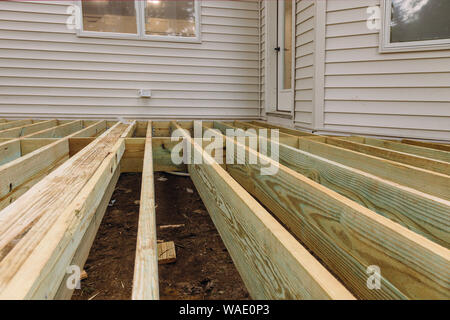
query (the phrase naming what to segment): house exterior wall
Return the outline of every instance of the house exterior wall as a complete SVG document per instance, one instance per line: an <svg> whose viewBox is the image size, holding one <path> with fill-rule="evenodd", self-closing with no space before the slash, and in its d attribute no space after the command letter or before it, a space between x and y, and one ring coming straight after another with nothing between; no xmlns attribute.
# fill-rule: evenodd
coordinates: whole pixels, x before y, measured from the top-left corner
<svg viewBox="0 0 450 320"><path fill-rule="evenodd" d="M296 47L295 116L290 122L291 126L320 133L357 134L442 140L450 140L450 50L442 50L418 52L379 53L379 30L371 30L367 27L368 7L381 5L381 0L330 0L324 1L296 0ZM267 87L263 85L263 89L267 91Z"/></svg>
<svg viewBox="0 0 450 320"><path fill-rule="evenodd" d="M78 37L75 30L69 30L65 24L70 15L66 11L73 1L0 1L0 117L93 118L208 118L235 119L258 118L260 113L260 31L259 27L260 1L202 1L201 14L202 43L175 42ZM151 99L139 98L138 89L152 89Z"/></svg>

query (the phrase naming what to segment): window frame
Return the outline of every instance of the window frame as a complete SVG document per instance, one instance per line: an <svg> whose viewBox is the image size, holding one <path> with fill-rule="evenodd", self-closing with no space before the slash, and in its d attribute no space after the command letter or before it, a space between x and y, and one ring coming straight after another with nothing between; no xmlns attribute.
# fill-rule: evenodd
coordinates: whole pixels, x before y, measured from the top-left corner
<svg viewBox="0 0 450 320"><path fill-rule="evenodd" d="M145 1L135 0L137 32L136 34L124 33L89 31L84 30L83 21L82 0L75 0L75 5L79 6L79 15L80 27L77 31L77 36L80 37L108 38L134 40L148 40L153 41L176 42L201 43L201 0L194 0L195 12L195 20L196 36L194 37L171 36L149 35L145 34Z"/></svg>
<svg viewBox="0 0 450 320"><path fill-rule="evenodd" d="M426 51L443 50L450 49L450 39L429 40L415 41L390 43L391 34L391 30L390 26L391 22L391 10L392 0L381 0L381 19L382 21L380 33L380 39L379 50L381 53L398 52L421 51Z"/></svg>

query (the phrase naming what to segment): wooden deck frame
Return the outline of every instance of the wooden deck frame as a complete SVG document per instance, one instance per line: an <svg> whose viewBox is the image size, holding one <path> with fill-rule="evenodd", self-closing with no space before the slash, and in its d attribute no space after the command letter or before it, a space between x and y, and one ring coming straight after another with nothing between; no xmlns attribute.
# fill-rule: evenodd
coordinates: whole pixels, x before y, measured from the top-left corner
<svg viewBox="0 0 450 320"><path fill-rule="evenodd" d="M328 137L316 136L304 138L302 137L297 137L298 141L298 146L294 146L301 150L323 157L374 175L394 182L446 200L450 200L450 195L449 190L450 184L448 175L405 164L390 160L332 145L322 142ZM263 127L239 121L235 121L234 125L243 128L263 128Z"/></svg>
<svg viewBox="0 0 450 320"><path fill-rule="evenodd" d="M203 151L210 141L192 140L193 122L135 121L125 124L101 120L97 121L68 120L12 121L4 120L0 124L9 128L0 131L0 171L0 298L39 299L69 299L73 293L65 285L67 278L66 269L70 264L83 267L112 193L121 172L142 172L143 176L133 294L132 299L159 299L158 286L153 172L188 170L252 297L276 299L301 299L405 298L448 299L449 276L447 268L450 260L448 247L449 207L449 176L424 169L426 162L414 166L324 143L328 138L255 121L203 122L204 128L280 128L280 171L276 176L266 177L258 175L259 165L219 165ZM441 168L447 170L445 144L435 146L401 142L390 142L369 138L352 137L334 139L391 151L400 154L444 163ZM171 150L179 143L170 139L173 129L183 129L183 135L196 152L202 152L203 164L175 165L171 162ZM371 264L379 265L382 271L382 290L370 291L365 287L365 268ZM280 219L284 226L259 204L256 198ZM62 188L61 179L70 179L71 188ZM424 182L415 184L407 179L408 175ZM318 261L308 250L312 250L323 262ZM259 150L246 150L259 157ZM288 229L301 240L302 244L289 233ZM291 203L302 203L301 210ZM1 138L1 132L8 136Z"/></svg>
<svg viewBox="0 0 450 320"><path fill-rule="evenodd" d="M450 274L446 267L450 261L450 251L374 212L316 183L280 163L277 174L264 176L260 174L261 164L248 164L248 158L244 156L244 165L227 165L227 171L254 196L270 210L330 268L334 271L359 298L368 299L423 299L427 297L434 299L448 299L449 294L445 284ZM377 265L384 271L381 290L369 290L366 285L366 269L372 265ZM277 164L273 160L260 154L255 150L245 146L248 152L263 158L268 163ZM420 265L425 257L433 257L426 271ZM442 284L434 286L429 280L434 277ZM412 276L417 280L417 285L413 287L409 282ZM227 137L235 146L240 144ZM236 160L239 153L235 153Z"/></svg>

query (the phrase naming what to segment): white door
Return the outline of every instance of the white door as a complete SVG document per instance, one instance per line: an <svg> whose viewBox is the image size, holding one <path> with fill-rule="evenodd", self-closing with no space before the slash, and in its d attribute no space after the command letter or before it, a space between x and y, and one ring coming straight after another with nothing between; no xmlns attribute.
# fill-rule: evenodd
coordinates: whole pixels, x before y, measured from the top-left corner
<svg viewBox="0 0 450 320"><path fill-rule="evenodd" d="M277 91L278 95L277 108L278 111L287 111L289 112L293 110L293 63L293 0L280 0L275 2L277 2L278 10L278 45L275 50L278 52L277 73Z"/></svg>

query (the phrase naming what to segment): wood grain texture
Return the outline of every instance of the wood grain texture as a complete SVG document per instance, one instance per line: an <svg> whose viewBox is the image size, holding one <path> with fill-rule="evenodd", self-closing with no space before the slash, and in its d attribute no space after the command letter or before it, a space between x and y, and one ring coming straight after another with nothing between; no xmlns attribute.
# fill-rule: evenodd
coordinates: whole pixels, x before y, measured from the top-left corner
<svg viewBox="0 0 450 320"><path fill-rule="evenodd" d="M278 143L279 153L279 160L281 164L338 193L381 215L386 217L431 240L445 247L450 249L450 202L389 181L367 173L309 153ZM217 122L215 126L224 132L227 127L223 122Z"/></svg>
<svg viewBox="0 0 450 320"><path fill-rule="evenodd" d="M154 183L153 166L152 143L152 126L150 121L147 128L147 134L145 140L145 152L143 165L142 182L139 216L135 264L133 281L132 300L159 300L158 259L156 225Z"/></svg>
<svg viewBox="0 0 450 320"><path fill-rule="evenodd" d="M292 170L280 164L278 173L271 175L260 175L261 165L246 164L242 165L227 165L227 169L234 178L269 209L348 286L357 297L368 299L449 299L450 273L448 269L450 254L449 250L371 211ZM366 284L368 276L365 270L372 265L380 266L383 282L380 290L369 290ZM269 158L262 156L266 162L274 162ZM247 148L249 153L258 153Z"/></svg>
<svg viewBox="0 0 450 320"><path fill-rule="evenodd" d="M120 176L120 167L117 167L105 193L104 194L100 204L97 209L80 243L70 264L73 265L79 266L82 271L89 255L90 250L96 236L98 230L116 186ZM62 281L54 298L56 300L70 300L74 290L69 289L67 286L67 280L70 274L66 274Z"/></svg>
<svg viewBox="0 0 450 320"><path fill-rule="evenodd" d="M1 131L0 132L0 138L17 138L29 135L33 133L47 129L58 125L58 121L56 120L47 120L49 121L34 122L36 123L26 125L21 127L13 128Z"/></svg>
<svg viewBox="0 0 450 320"><path fill-rule="evenodd" d="M77 246L76 239L84 234L66 232L68 228L76 228L80 227L79 220L90 216L94 205L99 203L101 199L98 192L94 192L93 188L97 191L107 187L108 183L103 183L110 180L125 148L123 140L119 140L127 125L117 124L101 136L89 146L69 160L37 184L28 192L7 208L0 212L0 246L3 258L0 263L0 297L31 298L36 297L35 292L41 298L50 298L54 295L65 272L65 267L61 264L65 261L62 257L56 258L57 252L70 255L71 250L62 252L60 245L66 246L68 240L72 245L71 249L75 250ZM51 270L56 262L58 270L57 277L51 280ZM40 287L39 283L50 277L51 282L48 286ZM98 177L93 181L93 175ZM72 257L64 256L70 260ZM14 243L10 242L15 239Z"/></svg>
<svg viewBox="0 0 450 320"><path fill-rule="evenodd" d="M34 123L33 122L33 121L29 119L24 120L9 121L1 123L0 124L0 131L1 131L12 128L20 127Z"/></svg>
<svg viewBox="0 0 450 320"><path fill-rule="evenodd" d="M419 141L417 140L401 139L401 143L410 145L414 145L424 147L433 149L438 150L442 150L448 152L450 152L450 144L436 143Z"/></svg>
<svg viewBox="0 0 450 320"><path fill-rule="evenodd" d="M219 165L207 154L203 154L203 164L188 165L191 177L243 280L253 299L355 299L352 295L292 236ZM189 140L197 152L201 152L202 148Z"/></svg>
<svg viewBox="0 0 450 320"><path fill-rule="evenodd" d="M370 138L366 137L360 137L361 141L356 142L367 144L377 147L389 149L418 156L445 162L450 162L450 152L446 151L433 149L420 146L411 145L399 142L379 139Z"/></svg>
<svg viewBox="0 0 450 320"><path fill-rule="evenodd" d="M76 120L68 123L62 124L52 128L47 129L25 136L27 138L60 138L65 137L83 129L83 121L81 120Z"/></svg>

